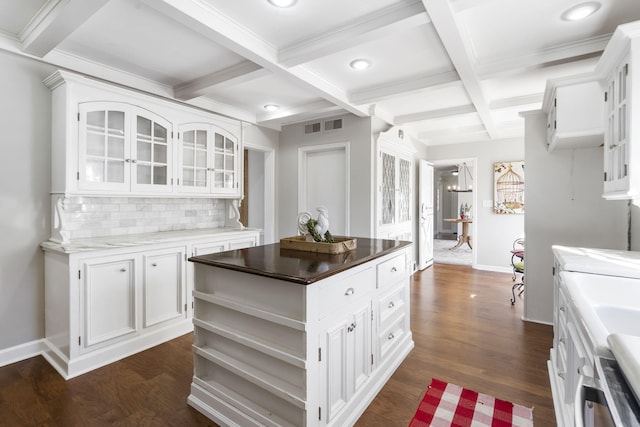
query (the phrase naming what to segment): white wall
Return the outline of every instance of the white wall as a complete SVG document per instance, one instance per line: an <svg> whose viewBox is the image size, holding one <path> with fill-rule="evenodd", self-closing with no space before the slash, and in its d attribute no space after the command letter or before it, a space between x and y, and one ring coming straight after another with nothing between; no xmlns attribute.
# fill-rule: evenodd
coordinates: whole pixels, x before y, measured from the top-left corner
<svg viewBox="0 0 640 427"><path fill-rule="evenodd" d="M51 164L51 92L41 81L53 72L54 68L0 50L0 126L3 134L0 140L0 150L2 157L0 164L0 282L0 350L42 338L44 334L44 275L43 254L39 246L41 242L48 239L50 231L49 193Z"/></svg>
<svg viewBox="0 0 640 427"><path fill-rule="evenodd" d="M350 114L342 116L344 127L340 130L304 135L304 124L299 124L284 126L281 133L279 148L279 173L277 186L279 191L278 206L278 237L285 237L297 235L298 195L298 148L316 145L323 145L349 141L350 151L350 234L354 236L371 237L372 227L372 184L373 172L372 165L371 118L360 118ZM331 165L327 165L326 173L331 173Z"/></svg>
<svg viewBox="0 0 640 427"><path fill-rule="evenodd" d="M524 232L524 215L501 215L495 214L492 207L483 207L482 202L486 200L493 202L494 185L493 180L494 175L493 166L494 162L517 161L524 159L524 142L520 139L504 140L427 147L427 160L431 161L474 158L477 178L473 185L477 203L475 207L473 227L476 227L475 242L472 242L476 258L476 268L500 271L510 271L510 253L513 241ZM528 193L526 197L525 204L528 199Z"/></svg>
<svg viewBox="0 0 640 427"><path fill-rule="evenodd" d="M249 150L247 162L248 183L249 191L244 190L249 199L248 210L248 228L254 228L263 229L265 225L264 220L264 212L265 196L264 191L260 190L264 188L265 176L265 156L263 152L255 150Z"/></svg>
<svg viewBox="0 0 640 427"><path fill-rule="evenodd" d="M626 249L628 204L624 201L607 201L602 198L603 186L603 149L599 147L568 150L555 150L551 153L547 152L546 133L546 116L540 112L525 113L525 150L526 166L525 186L526 208L526 294L524 315L526 319L546 323L552 323L553 293L553 279L552 275L553 257L551 249L552 244L615 249Z"/></svg>

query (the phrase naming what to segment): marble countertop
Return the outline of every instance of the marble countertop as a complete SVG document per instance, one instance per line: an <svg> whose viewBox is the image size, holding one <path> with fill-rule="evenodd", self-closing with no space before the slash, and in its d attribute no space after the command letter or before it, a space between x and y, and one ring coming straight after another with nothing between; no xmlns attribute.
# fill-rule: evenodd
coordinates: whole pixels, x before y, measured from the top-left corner
<svg viewBox="0 0 640 427"><path fill-rule="evenodd" d="M630 251L590 248L571 247L555 245L552 248L554 254L557 258L565 271L571 271L612 276L635 278L640 278L640 251Z"/></svg>
<svg viewBox="0 0 640 427"><path fill-rule="evenodd" d="M91 251L148 245L210 238L215 237L224 237L225 234L237 233L245 231L251 231L255 232L260 230L252 229L224 228L209 228L205 229L197 229L123 235L99 237L95 238L79 239L63 244L51 241L46 241L41 244L42 249L64 253L74 253Z"/></svg>
<svg viewBox="0 0 640 427"><path fill-rule="evenodd" d="M281 249L279 243L217 253L199 256L191 257L189 261L210 266L234 270L246 273L307 285L406 247L411 245L411 242L356 237L357 241L357 248L353 250L339 254L325 254L286 249Z"/></svg>

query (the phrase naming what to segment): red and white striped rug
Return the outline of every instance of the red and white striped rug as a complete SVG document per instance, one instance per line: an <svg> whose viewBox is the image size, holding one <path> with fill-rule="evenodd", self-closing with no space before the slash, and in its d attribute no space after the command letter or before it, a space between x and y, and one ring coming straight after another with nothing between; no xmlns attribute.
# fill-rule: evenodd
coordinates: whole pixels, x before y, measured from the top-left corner
<svg viewBox="0 0 640 427"><path fill-rule="evenodd" d="M431 383L411 422L408 427L423 427L427 426L436 427L479 427L483 426L502 427L514 426L523 427L533 426L533 409L528 408L502 400L435 379Z"/></svg>

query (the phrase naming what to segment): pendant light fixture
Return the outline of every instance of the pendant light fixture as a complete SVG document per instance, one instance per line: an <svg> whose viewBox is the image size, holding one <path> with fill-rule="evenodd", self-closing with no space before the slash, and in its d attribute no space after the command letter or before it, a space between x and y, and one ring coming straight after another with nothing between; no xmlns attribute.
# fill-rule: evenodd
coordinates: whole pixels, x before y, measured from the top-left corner
<svg viewBox="0 0 640 427"><path fill-rule="evenodd" d="M457 173L453 173L454 176L458 176L458 185L448 186L446 191L453 192L473 192L473 181L471 173L467 165L463 162L458 168Z"/></svg>

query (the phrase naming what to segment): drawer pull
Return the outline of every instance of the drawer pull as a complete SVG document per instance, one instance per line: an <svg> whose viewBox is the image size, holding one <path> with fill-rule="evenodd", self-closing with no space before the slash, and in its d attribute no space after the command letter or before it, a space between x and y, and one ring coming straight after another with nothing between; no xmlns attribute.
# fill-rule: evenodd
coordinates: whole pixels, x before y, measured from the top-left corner
<svg viewBox="0 0 640 427"><path fill-rule="evenodd" d="M128 271L124 268L121 268L120 271L121 272L125 272Z"/></svg>
<svg viewBox="0 0 640 427"><path fill-rule="evenodd" d="M393 301L391 301L390 303L389 301L388 308L390 309L394 307L395 305Z"/></svg>
<svg viewBox="0 0 640 427"><path fill-rule="evenodd" d="M355 322L351 324L348 328L348 332L352 332L356 327L357 326Z"/></svg>
<svg viewBox="0 0 640 427"><path fill-rule="evenodd" d="M353 295L355 292L354 288L348 288L345 293L346 296Z"/></svg>
<svg viewBox="0 0 640 427"><path fill-rule="evenodd" d="M392 274L393 272L397 272L397 269L394 265L391 269Z"/></svg>
<svg viewBox="0 0 640 427"><path fill-rule="evenodd" d="M389 333L388 338L388 340L393 340L395 337L393 333Z"/></svg>

